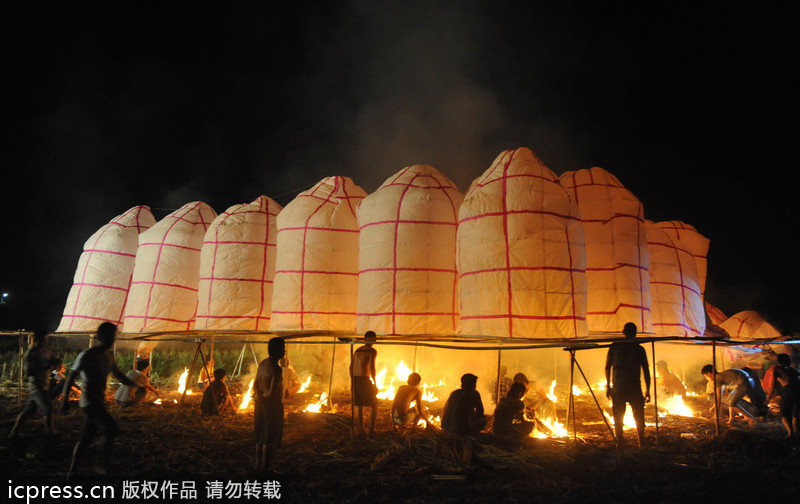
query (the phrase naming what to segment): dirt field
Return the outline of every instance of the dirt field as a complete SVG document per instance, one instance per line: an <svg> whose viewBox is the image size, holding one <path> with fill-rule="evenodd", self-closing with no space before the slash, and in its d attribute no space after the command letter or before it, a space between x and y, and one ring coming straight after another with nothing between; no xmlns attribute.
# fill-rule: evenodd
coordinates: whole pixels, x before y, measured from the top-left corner
<svg viewBox="0 0 800 504"><path fill-rule="evenodd" d="M124 481L196 482L199 502L240 502L266 500L264 495L226 499L208 499L206 487L212 482L278 481L281 502L494 502L720 502L723 498L750 501L797 495L800 472L800 444L783 440L784 431L775 418L749 429L743 421L715 436L715 424L708 419L669 417L659 426L659 441L656 447L654 426L647 429L649 445L644 449L617 450L591 398L577 397L578 439L529 439L517 444L484 433L477 439L470 457L470 450L439 433L424 432L402 435L392 430L388 422L388 401L381 403L377 438L368 440L350 440L350 408L345 404L337 414L299 413L308 398L287 402L284 444L278 455L278 471L267 478L253 474L252 411L210 419L199 414L199 396L189 396L182 409L170 401L180 397L172 392L162 405L147 403L127 411L110 404L109 408L121 428L109 476L98 476L87 469L71 483L112 485L120 498ZM46 440L40 419L30 420L15 439L6 439L17 411L16 390L3 396L0 459L5 479L17 484L65 484L65 469L83 420L78 408L56 418L57 436ZM177 496L165 499L130 499L134 502L193 502ZM346 403L348 397L334 397L337 402ZM625 431L631 442L636 433Z"/></svg>

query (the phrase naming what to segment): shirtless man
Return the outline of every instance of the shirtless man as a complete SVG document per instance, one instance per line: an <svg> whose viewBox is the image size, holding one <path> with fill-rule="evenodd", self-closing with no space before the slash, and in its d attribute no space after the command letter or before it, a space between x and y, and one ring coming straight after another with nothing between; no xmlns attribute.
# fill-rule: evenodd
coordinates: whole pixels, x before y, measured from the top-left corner
<svg viewBox="0 0 800 504"><path fill-rule="evenodd" d="M108 373L113 373L122 384L135 388L140 388L117 367L111 350L116 336L117 326L110 322L103 322L98 328L96 337L98 344L80 353L75 360L71 369L65 380L64 389L68 390L79 374L83 384L83 392L80 398L80 406L85 418L83 430L79 439L74 448L72 458L67 477L71 476L86 449L100 431L104 435L105 441L103 453L102 465L96 467L96 471L105 474L114 439L119 431L117 424L105 408L105 396ZM60 410L65 410L70 395L64 393Z"/></svg>
<svg viewBox="0 0 800 504"><path fill-rule="evenodd" d="M755 384L749 374L741 369L732 368L716 374L715 402L711 409L720 407L721 391L723 385L728 390L732 389L727 399L729 414L728 424L732 424L735 410L739 412L747 418L749 424L753 426L758 420L755 415L764 405L759 403L759 396L756 392ZM710 363L701 369L701 373L711 384L714 380L714 369ZM743 399L746 394L752 402L748 402Z"/></svg>
<svg viewBox="0 0 800 504"><path fill-rule="evenodd" d="M418 388L422 377L417 373L411 373L408 378L407 384L399 387L394 399L391 412L392 419L395 425L399 427L410 425L414 428L420 419L424 420L429 424L427 412L422 402L422 391ZM410 406L414 403L413 407Z"/></svg>
<svg viewBox="0 0 800 504"><path fill-rule="evenodd" d="M364 336L365 344L355 351L350 366L350 372L354 403L357 408L358 414L357 430L360 436L364 436L363 415L363 406L370 406L371 410L369 435L374 437L377 412L377 388L375 384L376 371L375 364L377 352L373 347L377 335L372 331L367 331Z"/></svg>

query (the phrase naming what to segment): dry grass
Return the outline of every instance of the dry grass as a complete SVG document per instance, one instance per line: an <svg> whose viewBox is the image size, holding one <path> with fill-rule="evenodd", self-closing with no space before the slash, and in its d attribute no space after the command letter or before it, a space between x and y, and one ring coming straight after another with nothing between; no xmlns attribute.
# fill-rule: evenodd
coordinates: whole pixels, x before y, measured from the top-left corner
<svg viewBox="0 0 800 504"><path fill-rule="evenodd" d="M765 496L792 495L797 489L800 460L798 444L782 440L783 428L774 420L751 429L742 423L716 437L714 424L706 419L670 418L659 427L659 447L654 447L655 428L648 428L649 448L620 451L615 447L593 403L578 397L579 439L507 441L482 433L471 447L436 432L397 433L388 424L388 402L381 403L377 438L368 440L351 440L348 397L336 396L342 410L334 414L312 414L299 412L307 397L287 402L284 443L278 454L278 474L269 477L282 483L282 501L299 502L576 502L693 502L730 497L740 499L744 492L757 492ZM129 411L110 404L109 409L122 429L108 481L137 480L244 480L265 479L253 473L252 411L219 417L204 417L199 414L199 397L194 395L180 408L169 401L163 405L143 404ZM18 438L3 442L0 461L6 477L11 480L63 483L70 452L82 424L82 416L77 407L67 414L56 416L58 434L51 440L44 439L40 421L29 421ZM16 391L0 395L4 440L17 411Z"/></svg>

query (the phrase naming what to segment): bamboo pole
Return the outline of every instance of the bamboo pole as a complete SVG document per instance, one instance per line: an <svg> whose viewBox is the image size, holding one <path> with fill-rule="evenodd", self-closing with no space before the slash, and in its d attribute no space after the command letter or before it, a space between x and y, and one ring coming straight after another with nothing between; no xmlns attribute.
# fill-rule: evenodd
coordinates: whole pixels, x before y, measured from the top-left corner
<svg viewBox="0 0 800 504"><path fill-rule="evenodd" d="M570 349L570 367L569 386L570 396L567 411L568 418L567 419L567 425L569 425L569 420L572 419L573 431L573 438L574 444L577 444L577 426L575 417L574 398L572 389L574 381L574 369L576 361L575 356L575 349Z"/></svg>
<svg viewBox="0 0 800 504"><path fill-rule="evenodd" d="M607 428L608 428L609 432L617 447L622 451L622 447L619 440L617 439L613 429L607 419L603 411L601 406L594 393L591 384L582 369L576 358L575 360L575 364L588 387L594 401Z"/></svg>
<svg viewBox="0 0 800 504"><path fill-rule="evenodd" d="M496 377L495 400L495 404L498 404L500 400L500 392L501 386L500 379L501 357L501 351L502 350L498 349L497 354L497 362Z"/></svg>
<svg viewBox="0 0 800 504"><path fill-rule="evenodd" d="M18 402L18 406L21 406L22 402L21 393L22 395L23 381L23 363L24 353L23 334L20 329L18 336Z"/></svg>
<svg viewBox="0 0 800 504"><path fill-rule="evenodd" d="M653 390L653 395L655 414L655 430L656 448L660 447L659 446L659 429L658 406L658 395L657 390L655 372L656 374L656 364L655 342L651 340L651 347L653 366L652 380Z"/></svg>
<svg viewBox="0 0 800 504"><path fill-rule="evenodd" d="M334 369L335 355L336 346L335 343L332 347L331 364L329 376L328 399L328 408L330 412L333 409L332 394L332 385ZM333 338L334 342L337 338ZM351 359L352 361L352 354Z"/></svg>
<svg viewBox="0 0 800 504"><path fill-rule="evenodd" d="M350 374L351 406L351 441L355 441L355 414L354 393L354 379L352 371L353 359L353 355L354 351L353 349L354 341L352 338L350 341L350 363L351 369Z"/></svg>
<svg viewBox="0 0 800 504"><path fill-rule="evenodd" d="M200 347L204 340L200 339L198 342L189 371L187 374L187 382L189 381L194 372L195 366L198 356L200 353ZM185 387L180 399L173 422L177 421L177 419L185 399L189 386L188 382L185 386Z"/></svg>
<svg viewBox="0 0 800 504"><path fill-rule="evenodd" d="M716 356L716 341L712 339L712 365L713 387L713 392L715 408L715 422L716 436L718 437L720 433L720 420L719 416L720 412L720 399L717 395L717 379Z"/></svg>

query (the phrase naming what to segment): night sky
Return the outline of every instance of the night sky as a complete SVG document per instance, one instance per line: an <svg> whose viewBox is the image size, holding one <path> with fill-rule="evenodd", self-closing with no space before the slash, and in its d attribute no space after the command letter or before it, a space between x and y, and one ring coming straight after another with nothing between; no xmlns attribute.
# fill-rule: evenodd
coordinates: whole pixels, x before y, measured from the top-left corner
<svg viewBox="0 0 800 504"><path fill-rule="evenodd" d="M795 299L800 273L797 229L798 55L797 15L791 8L753 2L726 2L704 7L697 2L439 2L267 2L244 11L227 5L165 2L111 2L114 6L40 5L34 2L3 2L0 11L3 62L2 125L3 235L0 289L11 294L0 310L0 329L56 329L84 241L99 227L134 205L148 204L158 220L189 201L203 200L218 212L265 194L285 206L298 193L329 175L349 176L369 193L405 165L432 164L465 191L503 149L530 147L556 174L599 165L612 173L642 201L647 219L686 221L711 240L706 299L730 316L745 308L759 311L780 330L800 331L800 315Z"/></svg>

